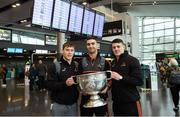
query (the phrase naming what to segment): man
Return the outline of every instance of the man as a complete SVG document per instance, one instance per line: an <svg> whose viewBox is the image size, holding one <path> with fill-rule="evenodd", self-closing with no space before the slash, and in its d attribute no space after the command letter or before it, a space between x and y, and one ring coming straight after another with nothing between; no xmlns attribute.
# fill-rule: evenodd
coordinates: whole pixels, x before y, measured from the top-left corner
<svg viewBox="0 0 180 117"><path fill-rule="evenodd" d="M68 42L66 42L63 46L62 55L61 59L59 63L59 71L56 71L57 69L54 63L54 67L52 69L51 74L49 77L51 76L53 78L48 78L48 80L46 83L46 87L51 93L51 99L53 103L52 111L54 116L76 116L78 115L77 106L77 101L79 94L77 88L73 79L73 76L75 76L77 72L77 66L75 62L74 60L73 62L73 57L75 50L74 45Z"/></svg>
<svg viewBox="0 0 180 117"><path fill-rule="evenodd" d="M88 51L86 56L82 58L82 60L79 65L80 74L81 73L87 73L101 71L109 70L110 68L110 64L104 58L100 56L97 50L97 43L96 39L92 38L88 38L86 42L86 46L87 50ZM93 116L94 113L97 116L103 116L107 115L107 105L99 107L91 108L86 108L82 106L89 100L90 96L86 94L82 94L80 108L80 115L83 116ZM100 97L104 98L106 101L107 95L108 94L101 94ZM106 93L107 89L107 88L102 92Z"/></svg>
<svg viewBox="0 0 180 117"><path fill-rule="evenodd" d="M172 97L173 102L174 104L174 108L173 109L176 113L179 109L179 97L180 85L178 84L176 84L172 83L170 79L171 79L171 74L172 72L176 72L179 71L178 64L177 60L174 58L169 58L166 60L170 61L168 62L167 71L166 69L167 73L166 75L169 79L168 86L169 86ZM179 75L175 76L178 77L178 76Z"/></svg>
<svg viewBox="0 0 180 117"><path fill-rule="evenodd" d="M29 75L30 83L29 81L30 86L28 87L30 87L30 91L32 91L34 87L34 83L37 77L37 70L35 64L33 63L30 68L29 71Z"/></svg>
<svg viewBox="0 0 180 117"><path fill-rule="evenodd" d="M5 64L2 64L2 73L3 73L2 77L3 75L2 79L3 83L2 86L6 87L6 76L8 71Z"/></svg>
<svg viewBox="0 0 180 117"><path fill-rule="evenodd" d="M112 51L115 57L113 61L112 60L112 65L111 70L112 70L111 74L111 78L113 78L112 83L112 92L113 108L114 116L140 116L143 114L142 113L139 100L140 98L138 91L136 87L142 85L143 83L141 76L140 67L139 61L135 58L129 55L127 51L125 51L125 46L124 42L120 39L114 39L112 42Z"/></svg>
<svg viewBox="0 0 180 117"><path fill-rule="evenodd" d="M42 92L44 88L44 84L46 76L47 68L46 67L42 62L42 60L39 60L38 63L39 63L37 69L38 73L38 77L39 81L38 80L39 85L39 89L41 93Z"/></svg>

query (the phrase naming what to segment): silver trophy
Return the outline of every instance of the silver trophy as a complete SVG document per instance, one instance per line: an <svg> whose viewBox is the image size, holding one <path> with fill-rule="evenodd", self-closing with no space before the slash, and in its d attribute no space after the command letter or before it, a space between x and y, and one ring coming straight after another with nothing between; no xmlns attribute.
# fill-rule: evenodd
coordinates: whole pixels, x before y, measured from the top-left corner
<svg viewBox="0 0 180 117"><path fill-rule="evenodd" d="M104 100L99 97L98 93L102 91L106 86L107 82L107 79L106 72L94 72L96 73L91 73L79 75L76 76L77 80L77 84L78 83L81 90L83 92L89 95L91 95L90 98L87 103L86 102L83 106L86 108L98 107L103 106L107 104Z"/></svg>

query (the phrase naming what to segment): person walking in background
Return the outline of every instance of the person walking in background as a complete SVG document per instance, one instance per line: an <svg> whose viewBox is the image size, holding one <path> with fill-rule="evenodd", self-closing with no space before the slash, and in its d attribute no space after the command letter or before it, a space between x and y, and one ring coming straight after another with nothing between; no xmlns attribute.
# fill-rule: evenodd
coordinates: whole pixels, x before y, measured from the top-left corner
<svg viewBox="0 0 180 117"><path fill-rule="evenodd" d="M2 79L3 83L2 86L6 87L6 76L8 71L5 64L2 64Z"/></svg>
<svg viewBox="0 0 180 117"><path fill-rule="evenodd" d="M38 74L35 64L33 64L30 66L29 73L30 87L30 91L33 90L34 84Z"/></svg>
<svg viewBox="0 0 180 117"><path fill-rule="evenodd" d="M173 102L174 104L174 108L173 109L175 112L179 110L179 97L180 85L178 84L174 84L170 82L167 84L169 84L170 90L172 97ZM169 66L167 72L168 72L168 76L170 79L170 75L172 71L178 70L178 63L176 59L174 58L168 58L168 62L169 60L168 65Z"/></svg>
<svg viewBox="0 0 180 117"><path fill-rule="evenodd" d="M47 70L45 65L43 64L42 60L39 60L38 63L39 63L37 69L38 73L38 77L39 81L38 80L39 88L40 92L42 92L44 88L44 84L46 76L46 74Z"/></svg>
<svg viewBox="0 0 180 117"><path fill-rule="evenodd" d="M79 92L77 88L77 85L75 85L75 80L74 82L73 76L77 75L78 66L77 62L73 60L73 57L75 50L73 43L67 42L63 45L63 49L62 52L63 54L59 62L55 61L51 68L50 74L48 75L48 79L46 82L46 87L51 94L50 93L50 98L53 104L52 109L53 115L56 116L78 116L78 109L77 102L79 94Z"/></svg>
<svg viewBox="0 0 180 117"><path fill-rule="evenodd" d="M114 59L111 64L112 65L111 67L112 73L111 71L112 85L111 93L112 91L113 108L114 116L142 116L142 112L140 104L140 96L136 86L141 86L143 83L143 81L141 77L140 63L139 62L136 58L130 55L129 55L127 51L125 51L125 46L124 42L120 39L114 39L111 46L114 57Z"/></svg>
<svg viewBox="0 0 180 117"><path fill-rule="evenodd" d="M109 62L105 60L105 58L100 56L97 49L97 42L95 38L88 38L86 41L86 47L88 52L87 53L82 59L80 62L79 67L79 73L91 73L101 71L105 71L110 70L110 64ZM97 116L107 116L108 114L108 109L107 105L98 107L86 108L82 106L90 99L90 95L83 93L82 94L80 108L80 115L83 116L93 116L94 113ZM106 102L107 98L107 91L108 87L107 87L99 94L101 98L103 98Z"/></svg>

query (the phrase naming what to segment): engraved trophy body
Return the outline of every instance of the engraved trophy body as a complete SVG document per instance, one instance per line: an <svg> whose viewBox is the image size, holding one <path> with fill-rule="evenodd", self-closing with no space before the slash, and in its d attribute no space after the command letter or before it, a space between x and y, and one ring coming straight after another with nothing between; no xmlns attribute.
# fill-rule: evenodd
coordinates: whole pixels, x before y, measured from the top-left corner
<svg viewBox="0 0 180 117"><path fill-rule="evenodd" d="M83 106L87 108L97 107L106 105L107 104L103 99L102 100L98 94L100 92L105 88L107 83L107 79L106 72L94 72L96 73L91 73L79 75L76 76L77 80L78 83L81 91L91 96L90 97L90 98L87 103L86 102Z"/></svg>

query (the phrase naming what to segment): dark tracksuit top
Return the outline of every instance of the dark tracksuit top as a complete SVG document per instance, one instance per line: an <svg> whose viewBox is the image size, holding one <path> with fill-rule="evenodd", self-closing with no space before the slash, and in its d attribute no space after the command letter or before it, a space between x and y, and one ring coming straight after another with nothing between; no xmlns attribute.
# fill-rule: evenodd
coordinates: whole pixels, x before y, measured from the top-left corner
<svg viewBox="0 0 180 117"><path fill-rule="evenodd" d="M87 73L89 72L102 71L111 70L110 69L110 64L109 62L105 60L104 67L104 69L102 70L101 68L100 61L101 58L98 52L97 58L95 60L91 60L90 56L87 54L86 53L85 57L87 60L87 66L85 67L84 68L81 60L79 64L79 65L78 69L79 67L79 74L86 73L87 71ZM82 95L81 104L81 106L87 102L87 99L88 101L90 97L89 95L83 96L85 95ZM99 94L100 96L101 97L105 99L106 101L107 95L108 94Z"/></svg>
<svg viewBox="0 0 180 117"><path fill-rule="evenodd" d="M116 103L129 103L134 102L140 99L139 93L136 87L137 86L139 86L143 84L143 81L141 77L140 65L138 60L135 58L129 55L127 51L125 51L124 54L120 55L120 57L118 61L115 59L112 61L112 66L111 70L116 72L122 75L123 79L121 80L112 80L112 100Z"/></svg>
<svg viewBox="0 0 180 117"><path fill-rule="evenodd" d="M68 86L66 85L66 81L69 77L74 76L75 76L77 72L77 68L74 62L72 60L71 64L70 64L62 58L61 59L61 70L59 75L57 75L56 70L55 63L53 66L51 71L51 75L48 77L52 77L53 78L48 78L48 81L46 83L46 88L51 91L51 100L54 102L61 104L67 105L71 105L77 102L79 94L78 90L76 85Z"/></svg>

